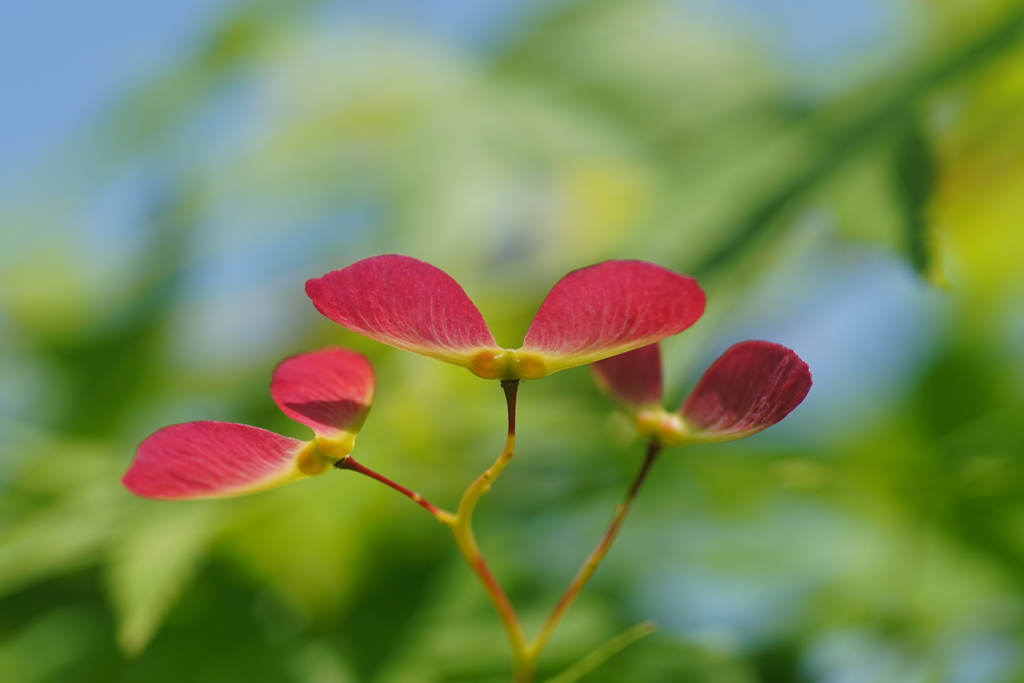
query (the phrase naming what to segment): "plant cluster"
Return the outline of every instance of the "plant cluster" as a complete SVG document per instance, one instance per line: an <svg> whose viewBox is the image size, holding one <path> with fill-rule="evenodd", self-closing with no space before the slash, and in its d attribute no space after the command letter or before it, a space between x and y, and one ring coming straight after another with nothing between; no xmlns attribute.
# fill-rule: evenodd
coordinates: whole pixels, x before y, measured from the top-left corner
<svg viewBox="0 0 1024 683"><path fill-rule="evenodd" d="M316 308L330 320L376 341L464 367L480 378L499 381L506 397L508 420L505 446L495 462L469 485L454 512L438 507L411 490L355 461L351 453L375 396L375 376L366 357L338 346L299 354L283 360L274 371L270 389L274 401L287 416L311 428L316 436L305 442L247 425L207 421L173 425L159 430L142 442L122 483L135 494L149 498L171 500L233 496L257 492L336 469L357 472L385 484L416 502L450 530L458 549L487 592L503 624L512 650L515 683L533 682L537 658L564 615L608 551L655 460L663 448L744 438L780 421L802 401L812 384L808 367L791 349L765 341L748 341L734 345L710 366L679 410L669 412L662 406L662 375L658 341L691 327L704 312L705 295L694 279L647 262L608 261L569 273L546 296L519 349L503 349L496 343L483 318L460 286L443 271L408 256L388 255L366 259L307 282L306 291ZM527 638L512 605L481 554L471 526L475 507L514 456L517 394L520 382L589 363L599 384L632 419L647 445L645 458L605 534L532 640Z"/></svg>

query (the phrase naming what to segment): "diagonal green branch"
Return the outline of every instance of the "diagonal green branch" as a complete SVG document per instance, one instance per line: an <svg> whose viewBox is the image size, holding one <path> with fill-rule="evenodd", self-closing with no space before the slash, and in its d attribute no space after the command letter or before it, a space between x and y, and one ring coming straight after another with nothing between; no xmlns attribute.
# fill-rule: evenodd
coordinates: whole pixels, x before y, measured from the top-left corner
<svg viewBox="0 0 1024 683"><path fill-rule="evenodd" d="M828 179L852 158L916 114L923 100L940 88L971 71L988 63L1019 43L1024 35L1024 3L1018 3L1000 18L989 22L975 34L959 42L952 48L925 61L924 65L904 78L885 85L873 85L870 90L883 90L882 95L873 97L867 93L870 104L863 107L859 115L838 126L826 124L832 114L821 114L822 128L833 131L827 135L830 142L821 146L818 153L805 165L800 168L776 191L762 200L724 232L731 236L691 270L699 279L719 270L744 253L758 241L785 212ZM866 96L863 92L846 99L850 101Z"/></svg>
<svg viewBox="0 0 1024 683"><path fill-rule="evenodd" d="M654 621L646 621L632 627L608 640L576 663L555 677L548 680L544 683L575 683L607 661L613 656L631 644L652 633L658 628Z"/></svg>

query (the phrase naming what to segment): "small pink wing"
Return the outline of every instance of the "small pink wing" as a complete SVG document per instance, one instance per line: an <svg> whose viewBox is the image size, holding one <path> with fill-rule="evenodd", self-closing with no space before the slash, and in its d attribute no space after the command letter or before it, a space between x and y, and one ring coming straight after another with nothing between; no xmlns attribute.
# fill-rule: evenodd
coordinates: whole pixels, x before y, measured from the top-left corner
<svg viewBox="0 0 1024 683"><path fill-rule="evenodd" d="M662 378L660 346L656 343L598 361L590 365L599 385L628 411L635 412L647 406L660 406L662 397Z"/></svg>
<svg viewBox="0 0 1024 683"><path fill-rule="evenodd" d="M383 343L472 369L472 358L482 350L498 353L499 349L481 314L458 284L448 275L434 266L410 257L398 255L383 255L362 260L347 267L307 281L306 292L318 310L328 318L353 331Z"/></svg>
<svg viewBox="0 0 1024 683"><path fill-rule="evenodd" d="M338 347L298 354L286 359L275 368L270 388L273 399L287 416L312 428L317 435L329 438L338 438L344 433L355 434L359 431L372 403L375 386L374 372L368 360L359 353Z"/></svg>
<svg viewBox="0 0 1024 683"><path fill-rule="evenodd" d="M654 343L684 330L698 320L704 311L705 295L693 278L681 275L654 264L640 261L608 261L568 273L557 283L545 299L527 334L521 351L540 356L547 373L596 361Z"/></svg>
<svg viewBox="0 0 1024 683"><path fill-rule="evenodd" d="M780 421L801 403L811 387L812 379L808 366L791 350L781 345L763 341L746 341L734 345L712 364L680 410L688 425L715 438L739 438L762 430Z"/></svg>
<svg viewBox="0 0 1024 683"><path fill-rule="evenodd" d="M202 421L169 426L158 431L142 442L128 471L122 479L125 488L142 497L168 500L233 496L267 489L307 476L298 469L297 458L305 443L254 427L232 423Z"/></svg>

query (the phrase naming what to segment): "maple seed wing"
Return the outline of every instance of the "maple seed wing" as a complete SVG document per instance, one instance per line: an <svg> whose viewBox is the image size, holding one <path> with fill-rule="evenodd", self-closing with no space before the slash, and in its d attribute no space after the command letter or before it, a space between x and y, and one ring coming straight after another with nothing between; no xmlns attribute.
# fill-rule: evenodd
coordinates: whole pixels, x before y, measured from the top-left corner
<svg viewBox="0 0 1024 683"><path fill-rule="evenodd" d="M705 294L693 278L681 275L657 265L640 261L608 261L568 273L555 285L545 299L526 336L520 355L537 356L543 364L545 374L615 356L656 342L685 330L701 317L705 304Z"/></svg>
<svg viewBox="0 0 1024 683"><path fill-rule="evenodd" d="M659 345L655 343L615 356L598 361L590 365L598 385L629 412L634 413L647 406L660 406L662 394L662 376L660 350Z"/></svg>
<svg viewBox="0 0 1024 683"><path fill-rule="evenodd" d="M142 497L168 500L224 497L256 492L306 477L298 466L299 455L306 443L250 426L231 423L200 421L165 427L144 440L138 448L134 459L122 482L130 491Z"/></svg>
<svg viewBox="0 0 1024 683"><path fill-rule="evenodd" d="M434 266L410 257L398 255L384 255L366 259L306 282L306 291L316 308L328 318L357 333L386 344L472 369L473 358L483 350L497 355L500 351L481 314L462 289L450 276Z"/></svg>
<svg viewBox="0 0 1024 683"><path fill-rule="evenodd" d="M270 391L275 402L287 416L312 428L317 435L329 439L340 439L358 433L372 403L375 386L374 372L368 360L358 353L338 346L299 354L285 359L274 370Z"/></svg>
<svg viewBox="0 0 1024 683"><path fill-rule="evenodd" d="M780 421L801 403L811 387L812 379L808 366L791 350L781 345L763 341L745 341L730 347L705 373L680 410L689 427L712 440L739 438L762 430Z"/></svg>

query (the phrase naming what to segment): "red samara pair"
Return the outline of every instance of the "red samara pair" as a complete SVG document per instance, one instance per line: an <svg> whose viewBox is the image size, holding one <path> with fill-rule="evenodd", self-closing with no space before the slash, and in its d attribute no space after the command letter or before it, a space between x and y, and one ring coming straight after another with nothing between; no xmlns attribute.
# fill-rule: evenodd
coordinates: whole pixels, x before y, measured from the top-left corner
<svg viewBox="0 0 1024 683"><path fill-rule="evenodd" d="M641 261L609 261L568 273L549 291L518 350L498 346L479 311L454 279L427 263L405 256L387 255L366 259L306 283L307 293L320 313L348 329L383 343L458 365L485 379L532 380L575 366L591 364L600 385L633 417L642 436L662 446L734 439L755 433L781 420L801 402L812 384L808 367L792 350L770 342L750 341L735 345L713 363L679 411L670 413L661 406L661 369L657 342L691 327L704 312L705 295L693 278ZM312 428L316 436L307 443L243 424L204 421L168 426L142 442L122 482L132 492L149 498L176 499L231 496L260 491L327 471L350 454L374 398L375 378L369 362L359 354L343 348L330 348L289 357L276 367L271 384L272 398L287 416Z"/></svg>

